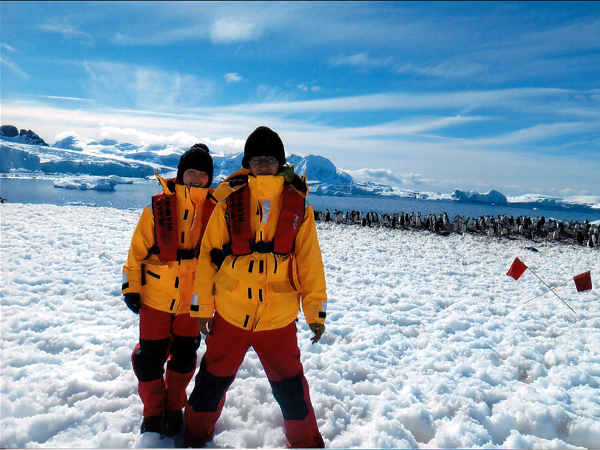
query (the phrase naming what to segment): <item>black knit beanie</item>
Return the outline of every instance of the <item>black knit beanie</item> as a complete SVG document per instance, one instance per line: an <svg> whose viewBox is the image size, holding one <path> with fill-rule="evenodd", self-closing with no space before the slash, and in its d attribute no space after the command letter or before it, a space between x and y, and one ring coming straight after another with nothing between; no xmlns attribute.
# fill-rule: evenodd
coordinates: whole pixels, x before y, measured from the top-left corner
<svg viewBox="0 0 600 450"><path fill-rule="evenodd" d="M212 184L213 172L213 161L210 155L208 146L202 143L198 143L193 146L181 156L178 166L177 179L177 184L183 184L183 175L186 170L193 169L206 172L209 177L209 182L207 186L208 188Z"/></svg>
<svg viewBox="0 0 600 450"><path fill-rule="evenodd" d="M264 126L260 126L250 134L246 141L244 149L244 156L242 161L242 165L245 169L249 168L249 159L254 157L265 156L269 156L277 158L281 168L285 164L286 160L284 147L283 143L278 134L269 128Z"/></svg>

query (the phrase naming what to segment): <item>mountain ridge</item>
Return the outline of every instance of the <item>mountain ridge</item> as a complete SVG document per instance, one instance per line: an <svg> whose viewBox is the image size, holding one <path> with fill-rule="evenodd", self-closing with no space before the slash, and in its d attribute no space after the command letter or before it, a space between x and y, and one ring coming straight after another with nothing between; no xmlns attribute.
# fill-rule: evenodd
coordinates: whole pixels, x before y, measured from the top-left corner
<svg viewBox="0 0 600 450"><path fill-rule="evenodd" d="M0 172L7 173L40 172L44 174L61 174L133 178L150 178L157 172L165 176L173 176L181 155L186 149L172 145L136 145L107 139L85 140L75 135L64 136L53 145L48 145L31 130L18 132L17 127L4 125L0 133ZM285 157L294 167L299 176L306 174L311 194L330 196L378 196L412 198L422 200L450 200L467 203L505 204L510 203L533 203L548 207L559 207L577 205L593 208L600 208L600 197L588 196L573 197L565 199L531 194L508 198L496 190L484 193L456 189L450 194L407 190L374 182L355 181L350 174L335 166L329 159L319 155L302 156L291 154ZM214 162L214 185L240 168L243 152L233 154L211 154Z"/></svg>

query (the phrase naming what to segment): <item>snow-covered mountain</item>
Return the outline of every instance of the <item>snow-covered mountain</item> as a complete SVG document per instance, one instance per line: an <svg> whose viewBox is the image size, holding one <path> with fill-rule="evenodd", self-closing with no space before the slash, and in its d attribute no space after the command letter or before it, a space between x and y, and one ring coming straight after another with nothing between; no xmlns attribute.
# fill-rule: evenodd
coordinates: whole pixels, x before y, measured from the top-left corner
<svg viewBox="0 0 600 450"><path fill-rule="evenodd" d="M0 130L1 147L0 158L0 172L6 173L33 172L39 174L58 174L137 178L152 177L155 171L166 176L173 176L182 153L187 149L168 144L139 146L107 139L90 140L74 135L66 135L50 146L31 130L19 130L11 125L3 125ZM352 176L336 166L327 158L317 155L302 156L291 154L286 159L294 165L296 173L307 176L311 192L316 195L343 196L365 195L412 198L423 200L450 200L466 203L507 204L525 203L548 207L574 206L600 208L600 197L582 197L560 198L537 195L527 195L508 198L496 190L484 193L456 190L450 195L437 192L419 192L376 183L354 180ZM212 154L215 170L213 179L216 184L240 168L243 155L241 152L236 154ZM100 181L101 188L105 189L107 184Z"/></svg>
<svg viewBox="0 0 600 450"><path fill-rule="evenodd" d="M27 140L23 129L19 135L15 127L6 126L2 128L2 154L1 172L22 171L84 175L98 175L142 178L152 176L155 170L163 175L175 171L180 157L186 149L168 145L162 146L141 146L104 139L87 141L77 136L67 136L59 140L52 146ZM327 194L350 192L356 184L351 176L337 167L329 160L321 156L311 155L304 157L292 154L286 157L300 176L307 174L312 191ZM243 155L241 152L233 155L213 154L213 160L215 169L214 182L219 182L240 168ZM374 189L366 189L364 193L375 193ZM4 133L8 128L10 135Z"/></svg>

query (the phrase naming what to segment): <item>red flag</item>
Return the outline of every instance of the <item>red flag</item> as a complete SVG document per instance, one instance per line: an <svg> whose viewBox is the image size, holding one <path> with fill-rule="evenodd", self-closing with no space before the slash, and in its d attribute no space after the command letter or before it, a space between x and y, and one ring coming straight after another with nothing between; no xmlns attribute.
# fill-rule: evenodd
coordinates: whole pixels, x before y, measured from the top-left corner
<svg viewBox="0 0 600 450"><path fill-rule="evenodd" d="M587 271L587 272L577 275L573 277L576 287L577 291L580 292L590 290L592 289L592 282L590 272L591 271Z"/></svg>
<svg viewBox="0 0 600 450"><path fill-rule="evenodd" d="M515 258L515 259L510 269L507 274L508 275L512 277L516 280L518 280L528 267L518 258Z"/></svg>

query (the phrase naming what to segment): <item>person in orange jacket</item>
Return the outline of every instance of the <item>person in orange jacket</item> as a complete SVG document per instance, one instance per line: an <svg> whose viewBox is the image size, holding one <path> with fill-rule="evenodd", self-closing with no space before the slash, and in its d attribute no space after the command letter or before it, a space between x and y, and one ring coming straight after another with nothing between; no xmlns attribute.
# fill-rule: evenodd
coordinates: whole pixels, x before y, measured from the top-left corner
<svg viewBox="0 0 600 450"><path fill-rule="evenodd" d="M211 186L213 171L213 162L206 144L197 144L181 155L176 179L165 179L155 174L163 188L163 193L154 196L150 205L145 207L134 232L127 260L123 268L123 291L125 304L140 317L140 334L139 341L132 354L133 369L138 380L138 391L144 406L141 433L156 432L172 436L179 433L183 424L183 409L187 401L186 388L195 372L200 335L196 319L190 317L190 309L194 279L198 268L197 263L201 240L209 218L216 204Z"/></svg>
<svg viewBox="0 0 600 450"><path fill-rule="evenodd" d="M210 220L202 243L190 314L197 318L200 329L207 336L205 353L185 410L186 446L203 447L212 437L225 400L225 393L233 381L248 349L253 346L260 359L283 415L286 438L290 447L325 447L310 399L308 384L303 372L297 340L296 321L300 307L313 333L312 342L317 343L324 332L327 300L324 270L312 207L306 201L308 188L305 177L301 179L286 162L283 143L276 132L266 127L259 127L247 138L241 169L218 186L217 192L228 191L226 199L217 206Z"/></svg>

